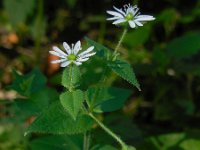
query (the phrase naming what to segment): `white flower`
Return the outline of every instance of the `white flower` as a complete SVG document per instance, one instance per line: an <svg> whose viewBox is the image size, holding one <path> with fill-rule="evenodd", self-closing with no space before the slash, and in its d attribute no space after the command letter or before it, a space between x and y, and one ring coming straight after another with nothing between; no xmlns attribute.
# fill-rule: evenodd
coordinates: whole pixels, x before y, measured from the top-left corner
<svg viewBox="0 0 200 150"><path fill-rule="evenodd" d="M143 26L143 24L142 23L147 21L151 21L155 19L153 16L147 15L140 15L139 8L137 6L133 6L129 4L130 5L124 5L124 9L119 9L113 6L113 9L114 7L115 11L108 11L106 12L114 17L112 17L107 19L107 20L111 20L115 22L112 23L116 25L118 24L125 23L129 22L127 23L129 24L131 28L135 28L137 26Z"/></svg>
<svg viewBox="0 0 200 150"><path fill-rule="evenodd" d="M88 60L90 56L92 56L96 54L96 52L92 52L94 48L94 46L89 47L88 49L82 52L79 51L83 48L81 48L81 42L79 41L74 45L73 43L71 47L65 42L63 42L63 46L66 52L63 52L62 50L55 46L53 46L53 50L49 51L50 54L60 57L60 59L56 60L54 60L50 63L61 63L60 67L65 67L71 64L72 63L78 66L82 64L84 62Z"/></svg>

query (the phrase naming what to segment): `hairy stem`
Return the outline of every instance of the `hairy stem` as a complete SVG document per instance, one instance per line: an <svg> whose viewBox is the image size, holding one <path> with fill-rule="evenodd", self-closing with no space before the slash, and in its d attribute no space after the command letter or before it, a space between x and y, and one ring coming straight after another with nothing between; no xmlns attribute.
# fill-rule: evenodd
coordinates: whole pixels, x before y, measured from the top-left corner
<svg viewBox="0 0 200 150"><path fill-rule="evenodd" d="M89 116L96 121L97 124L106 132L111 136L121 145L122 149L125 149L126 148L126 144L122 141L120 137L119 137L107 127L100 121L92 114L90 112Z"/></svg>
<svg viewBox="0 0 200 150"><path fill-rule="evenodd" d="M126 28L124 28L124 30L120 39L114 51L113 56L115 57L117 54L117 52L121 45L123 41L125 36L127 33L128 29Z"/></svg>

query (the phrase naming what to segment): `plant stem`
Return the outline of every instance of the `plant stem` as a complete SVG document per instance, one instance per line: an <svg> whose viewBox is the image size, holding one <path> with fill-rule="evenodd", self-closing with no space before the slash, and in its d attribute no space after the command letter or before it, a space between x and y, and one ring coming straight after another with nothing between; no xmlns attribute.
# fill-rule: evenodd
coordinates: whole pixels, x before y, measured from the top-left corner
<svg viewBox="0 0 200 150"><path fill-rule="evenodd" d="M128 30L127 28L124 28L124 30L120 39L114 51L113 56L115 57L117 54L118 49L119 49L126 34Z"/></svg>
<svg viewBox="0 0 200 150"><path fill-rule="evenodd" d="M90 144L90 132L85 132L84 135L84 141L83 146L83 150L89 150Z"/></svg>
<svg viewBox="0 0 200 150"><path fill-rule="evenodd" d="M126 27L125 27L121 37L116 47L115 48L113 55L110 59L109 57L107 61L109 61L111 58L111 60L115 60L115 59L117 56L117 52L120 47L121 44L128 30ZM102 75L99 81L99 84L97 85L104 85L104 84L106 80L106 75L108 71L108 67L106 66L103 71ZM95 103L96 99L96 98L98 95L100 91L100 89L98 89L95 91L95 95L94 98L95 96L93 103ZM90 111L91 112L92 112L93 106L91 106Z"/></svg>
<svg viewBox="0 0 200 150"><path fill-rule="evenodd" d="M119 138L121 137L119 137L107 127L100 121L91 113L90 112L89 116L96 121L97 124L106 132L111 136L121 145L122 149L125 149L126 148L126 144Z"/></svg>

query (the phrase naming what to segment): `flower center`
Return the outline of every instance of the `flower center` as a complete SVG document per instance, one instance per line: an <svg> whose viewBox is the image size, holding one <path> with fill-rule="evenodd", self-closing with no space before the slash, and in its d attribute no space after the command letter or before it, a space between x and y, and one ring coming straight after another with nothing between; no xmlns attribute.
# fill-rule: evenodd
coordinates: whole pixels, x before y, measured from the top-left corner
<svg viewBox="0 0 200 150"><path fill-rule="evenodd" d="M72 54L71 54L67 56L67 59L70 60L76 60L76 55Z"/></svg>
<svg viewBox="0 0 200 150"><path fill-rule="evenodd" d="M132 13L130 11L130 14L129 12L127 16L126 14L126 19L127 21L135 19L134 18L134 17Z"/></svg>

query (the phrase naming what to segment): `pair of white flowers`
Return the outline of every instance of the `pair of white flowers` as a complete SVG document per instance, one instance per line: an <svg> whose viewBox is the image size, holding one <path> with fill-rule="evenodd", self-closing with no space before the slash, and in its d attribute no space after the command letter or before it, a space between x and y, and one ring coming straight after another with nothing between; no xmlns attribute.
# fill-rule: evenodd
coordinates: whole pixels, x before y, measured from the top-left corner
<svg viewBox="0 0 200 150"><path fill-rule="evenodd" d="M89 57L90 57L96 54L96 52L93 52L94 48L94 46L89 47L89 48L82 52L80 51L82 50L80 41L78 41L75 45L73 44L72 43L71 47L65 42L63 42L63 46L65 50L65 52L62 51L62 50L55 46L53 46L53 50L49 51L52 55L58 56L61 59L55 60L54 60L50 63L60 63L61 68L62 67L66 67L70 65L70 64L74 64L78 66L89 59ZM107 19L108 20L114 21L113 24L116 25L127 24L132 28L134 28L138 26L143 26L143 23L149 21L151 21L155 19L153 16L147 15L140 15L139 9L137 6L133 6L129 4L130 5L124 5L124 8L118 9L120 8L113 7L114 9L114 11L108 11L106 12L110 15L112 15L112 17Z"/></svg>

